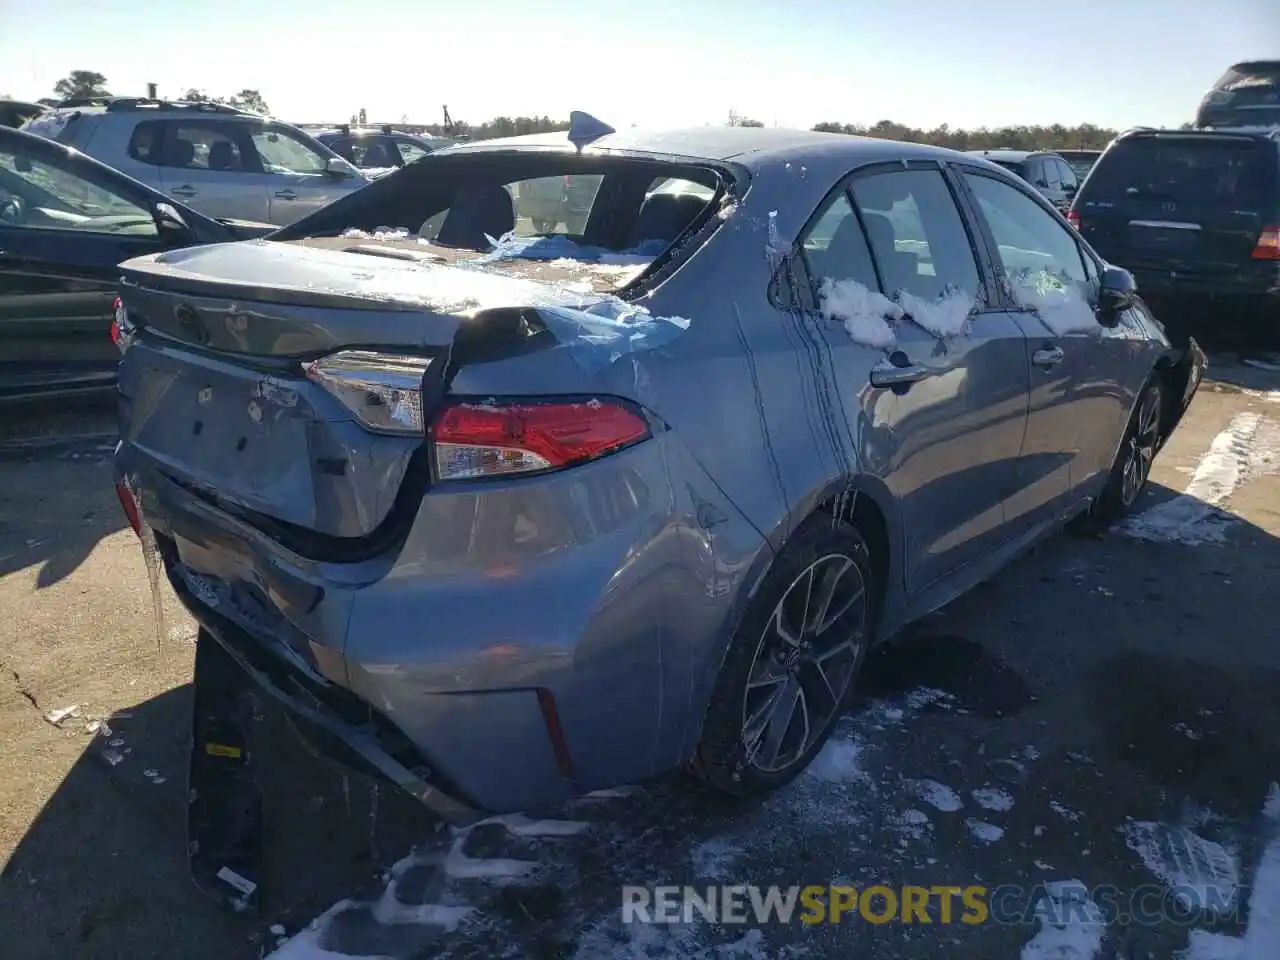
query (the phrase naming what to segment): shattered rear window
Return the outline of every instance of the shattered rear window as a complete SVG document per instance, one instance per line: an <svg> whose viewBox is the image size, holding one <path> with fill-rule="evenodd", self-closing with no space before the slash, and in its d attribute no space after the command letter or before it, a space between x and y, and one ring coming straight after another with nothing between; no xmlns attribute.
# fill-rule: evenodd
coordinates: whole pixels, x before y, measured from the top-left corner
<svg viewBox="0 0 1280 960"><path fill-rule="evenodd" d="M484 177L483 159L472 158L472 168L450 177L457 164L421 178L423 198L415 213L412 196L394 212L398 221L354 223L338 233L339 249L374 254L369 242L397 249L396 256L470 266L597 292L611 292L631 283L705 215L717 198L721 178L714 170L651 162L610 161L582 171L579 161L531 156L528 163L506 157L490 163L495 176ZM406 169L398 174L407 194L418 188ZM567 170L546 176L546 168L560 163ZM522 167L540 176L511 176ZM426 157L414 170L434 162ZM664 168L685 175L662 175ZM334 246L331 237L320 245Z"/></svg>

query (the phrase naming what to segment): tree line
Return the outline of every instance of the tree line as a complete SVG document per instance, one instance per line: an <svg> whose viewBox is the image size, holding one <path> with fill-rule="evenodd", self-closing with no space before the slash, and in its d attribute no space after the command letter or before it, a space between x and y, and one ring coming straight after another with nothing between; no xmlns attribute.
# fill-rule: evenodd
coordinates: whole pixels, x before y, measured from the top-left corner
<svg viewBox="0 0 1280 960"><path fill-rule="evenodd" d="M930 129L916 128L887 119L871 125L824 122L815 125L812 130L935 145L960 150L990 149L1000 147L1019 149L1101 149L1116 136L1118 131L1086 123L1075 125L1022 125L993 128L960 129L944 124ZM425 125L426 131L434 135L479 140L568 130L569 122L546 117L501 116L478 124L459 121ZM59 98L109 96L106 76L94 71L76 70L55 84L54 93ZM266 115L271 112L259 90L246 89L225 98L192 87L183 93L179 100L216 102ZM761 127L765 124L731 110L727 122L730 126Z"/></svg>

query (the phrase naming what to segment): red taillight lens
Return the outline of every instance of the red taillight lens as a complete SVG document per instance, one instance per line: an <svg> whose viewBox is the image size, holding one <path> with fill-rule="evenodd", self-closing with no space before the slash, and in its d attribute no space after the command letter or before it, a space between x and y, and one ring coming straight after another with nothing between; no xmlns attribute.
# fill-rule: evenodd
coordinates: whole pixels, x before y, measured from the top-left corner
<svg viewBox="0 0 1280 960"><path fill-rule="evenodd" d="M112 320L110 328L110 335L112 341L118 348L121 334L119 322L119 316L122 306L122 300L118 297L113 300L113 311Z"/></svg>
<svg viewBox="0 0 1280 960"><path fill-rule="evenodd" d="M122 354L128 349L132 342L135 330L133 325L129 319L127 310L118 296L113 303L113 317L110 329L110 335L113 343Z"/></svg>
<svg viewBox="0 0 1280 960"><path fill-rule="evenodd" d="M136 534L140 534L140 516L136 500L133 495L124 484L117 482L115 485L118 498L131 527Z"/></svg>
<svg viewBox="0 0 1280 960"><path fill-rule="evenodd" d="M1252 254L1253 259L1259 260L1280 261L1280 226L1272 225L1263 228Z"/></svg>
<svg viewBox="0 0 1280 960"><path fill-rule="evenodd" d="M1081 225L1080 215L1076 210L1072 209L1067 212L1066 219L1072 228L1079 232Z"/></svg>
<svg viewBox="0 0 1280 960"><path fill-rule="evenodd" d="M483 404L462 403L445 409L432 427L437 477L442 480L482 478L553 470L595 459L651 436L649 426L638 413L616 401L602 399L537 403Z"/></svg>

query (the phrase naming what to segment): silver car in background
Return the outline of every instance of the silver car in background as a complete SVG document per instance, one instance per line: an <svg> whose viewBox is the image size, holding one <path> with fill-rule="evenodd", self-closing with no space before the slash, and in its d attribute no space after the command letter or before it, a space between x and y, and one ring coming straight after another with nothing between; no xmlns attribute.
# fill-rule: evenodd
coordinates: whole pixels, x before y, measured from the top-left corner
<svg viewBox="0 0 1280 960"><path fill-rule="evenodd" d="M235 219L287 225L366 185L370 180L347 161L303 131L281 122L219 104L159 101L136 98L101 98L80 104L55 108L28 121L23 129L73 147L215 219Z"/></svg>
<svg viewBox="0 0 1280 960"><path fill-rule="evenodd" d="M1029 184L985 159L932 147L811 132L705 128L667 133L615 132L575 150L558 134L472 144L426 157L267 239L142 257L125 263L121 297L132 335L122 361L118 491L136 529L157 551L176 590L201 625L200 646L224 650L256 682L307 719L312 738L390 778L451 820L537 807L684 766L719 789L741 795L785 784L816 756L848 700L868 648L968 589L1076 516L1111 521L1134 506L1155 456L1191 401L1205 366L1200 348L1174 349L1122 270L1104 263ZM576 236L548 235L515 214L523 183L591 176L593 197Z"/></svg>

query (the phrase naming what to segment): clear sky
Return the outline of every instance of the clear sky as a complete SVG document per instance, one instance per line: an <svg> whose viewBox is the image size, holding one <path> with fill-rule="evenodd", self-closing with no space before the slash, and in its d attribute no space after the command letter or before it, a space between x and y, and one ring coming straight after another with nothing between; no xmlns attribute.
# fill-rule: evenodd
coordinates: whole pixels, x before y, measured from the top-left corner
<svg viewBox="0 0 1280 960"><path fill-rule="evenodd" d="M54 82L75 68L105 73L112 94L143 94L149 80L171 97L192 86L225 96L246 87L259 89L277 116L295 122L337 120L365 107L371 120L437 121L444 103L454 118L476 123L496 115L566 115L570 109L584 109L615 125L682 126L724 122L730 110L779 126L808 126L824 120L870 124L885 118L919 127L1092 122L1103 126L1174 125L1191 119L1201 93L1235 60L1280 56L1280 0L794 0L784 3L749 0L471 0L106 0L35 3L30 0L0 0L0 94L32 99L51 95Z"/></svg>

